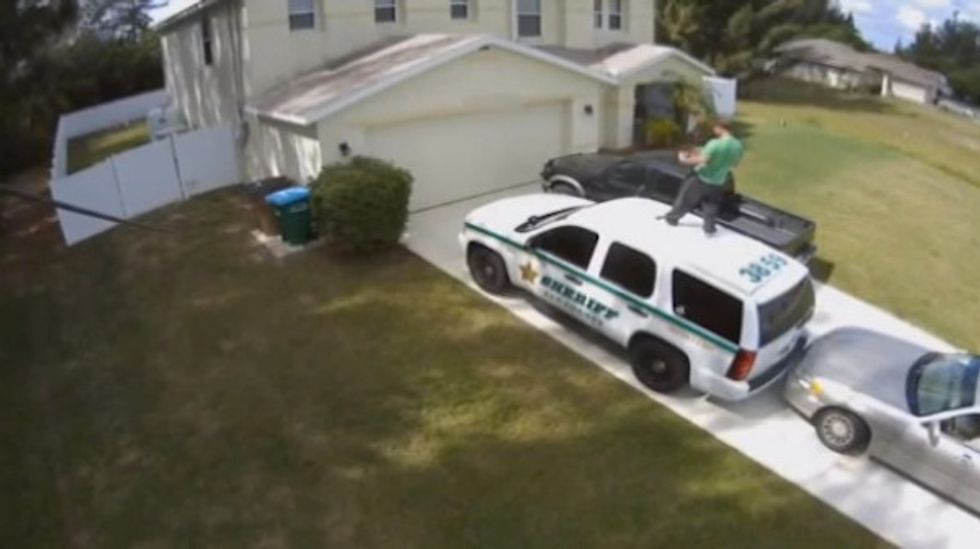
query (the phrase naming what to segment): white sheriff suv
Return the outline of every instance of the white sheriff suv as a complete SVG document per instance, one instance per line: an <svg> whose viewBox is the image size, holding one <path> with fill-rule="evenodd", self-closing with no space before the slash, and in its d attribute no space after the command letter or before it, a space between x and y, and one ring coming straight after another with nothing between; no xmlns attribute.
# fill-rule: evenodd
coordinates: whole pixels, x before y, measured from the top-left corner
<svg viewBox="0 0 980 549"><path fill-rule="evenodd" d="M672 392L687 385L725 400L743 400L778 379L802 355L807 336L804 326L814 312L814 289L805 265L756 241L720 227L713 237L704 235L699 222L672 227L659 219L669 207L645 198L627 198L600 203L569 196L542 194L503 199L469 213L460 237L472 278L485 292L502 293L513 285L527 290L626 348L636 377L655 392Z"/></svg>

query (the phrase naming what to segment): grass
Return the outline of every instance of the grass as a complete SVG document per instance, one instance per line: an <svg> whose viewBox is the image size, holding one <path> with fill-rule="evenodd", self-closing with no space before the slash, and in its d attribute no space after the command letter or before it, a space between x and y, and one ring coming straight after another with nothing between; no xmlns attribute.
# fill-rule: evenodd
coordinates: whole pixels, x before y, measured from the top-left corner
<svg viewBox="0 0 980 549"><path fill-rule="evenodd" d="M153 213L146 221L180 229L168 235L121 228L65 251L23 246L1 248L32 253L0 259L6 282L0 287L0 377L2 465L0 469L0 537L11 547L628 547L673 546L775 547L879 546L880 539L606 374L404 251L368 261L351 261L312 252L277 265L248 242L249 216L242 198L225 191Z"/></svg>
<svg viewBox="0 0 980 549"><path fill-rule="evenodd" d="M980 232L975 224L980 207L980 152L971 148L980 145L980 125L941 112L874 98L860 98L792 84L785 87L770 86L766 101L740 102L741 125L747 135L747 157L739 172L740 187L745 192L816 219L821 259L833 264L832 283L920 325L964 347L980 350L980 283Z"/></svg>
<svg viewBox="0 0 980 549"><path fill-rule="evenodd" d="M145 121L138 121L127 125L73 138L68 141L67 162L67 169L69 174L79 171L96 164L115 154L140 146L149 142L149 130Z"/></svg>

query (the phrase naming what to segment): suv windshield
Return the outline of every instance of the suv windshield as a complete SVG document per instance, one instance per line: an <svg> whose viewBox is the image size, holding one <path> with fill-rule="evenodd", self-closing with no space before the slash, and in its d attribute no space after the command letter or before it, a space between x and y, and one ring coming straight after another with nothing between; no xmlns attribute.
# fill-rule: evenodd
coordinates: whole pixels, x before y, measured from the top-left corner
<svg viewBox="0 0 980 549"><path fill-rule="evenodd" d="M516 232L523 233L531 231L549 224L566 218L573 213L584 208L586 206L575 206L558 210L543 214L530 216L526 221L516 227Z"/></svg>
<svg viewBox="0 0 980 549"><path fill-rule="evenodd" d="M815 302L815 295L811 280L807 277L787 292L772 300L759 306L760 330L760 347L764 346L783 335L809 317L813 310Z"/></svg>
<svg viewBox="0 0 980 549"><path fill-rule="evenodd" d="M924 416L973 406L976 401L976 392L980 367L980 357L965 355L949 355L929 354L918 361L909 372L908 396L913 414Z"/></svg>

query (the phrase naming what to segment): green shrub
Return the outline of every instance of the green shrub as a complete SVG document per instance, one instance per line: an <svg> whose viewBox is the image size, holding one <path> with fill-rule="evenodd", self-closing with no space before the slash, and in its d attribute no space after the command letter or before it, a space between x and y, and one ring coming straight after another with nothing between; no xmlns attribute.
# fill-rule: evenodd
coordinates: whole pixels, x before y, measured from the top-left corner
<svg viewBox="0 0 980 549"><path fill-rule="evenodd" d="M338 163L325 167L311 186L313 207L320 233L334 249L357 254L368 254L387 250L397 245L406 225L408 214L408 203L413 179L410 173L381 160L364 157L356 157L348 163Z"/></svg>
<svg viewBox="0 0 980 549"><path fill-rule="evenodd" d="M674 121L669 119L649 120L646 126L646 145L652 148L672 148L677 146L683 137L683 133L678 124Z"/></svg>

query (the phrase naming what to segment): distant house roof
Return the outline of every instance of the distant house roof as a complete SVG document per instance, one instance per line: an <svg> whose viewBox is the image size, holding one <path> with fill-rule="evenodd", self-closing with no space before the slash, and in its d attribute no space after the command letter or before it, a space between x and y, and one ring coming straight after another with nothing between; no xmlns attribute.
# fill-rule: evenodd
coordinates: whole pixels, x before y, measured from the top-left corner
<svg viewBox="0 0 980 549"><path fill-rule="evenodd" d="M893 78L928 88L944 89L948 87L947 80L943 74L923 68L894 56L885 54L859 52L845 44L822 38L791 40L775 49L785 59L808 62L862 73L872 71L887 73Z"/></svg>
<svg viewBox="0 0 980 549"><path fill-rule="evenodd" d="M508 51L560 67L608 84L614 84L615 80L611 77L549 53L487 35L465 35L424 34L403 38L390 39L340 59L323 68L298 77L261 95L251 102L247 109L251 113L294 124L307 125L318 121L411 77L479 50L491 47Z"/></svg>
<svg viewBox="0 0 980 549"><path fill-rule="evenodd" d="M715 71L709 66L680 50L667 46L648 44L614 43L598 49L575 49L552 46L540 46L539 49L590 69L602 72L616 78L626 77L639 70L671 57L680 59L692 65L708 75L714 75Z"/></svg>

